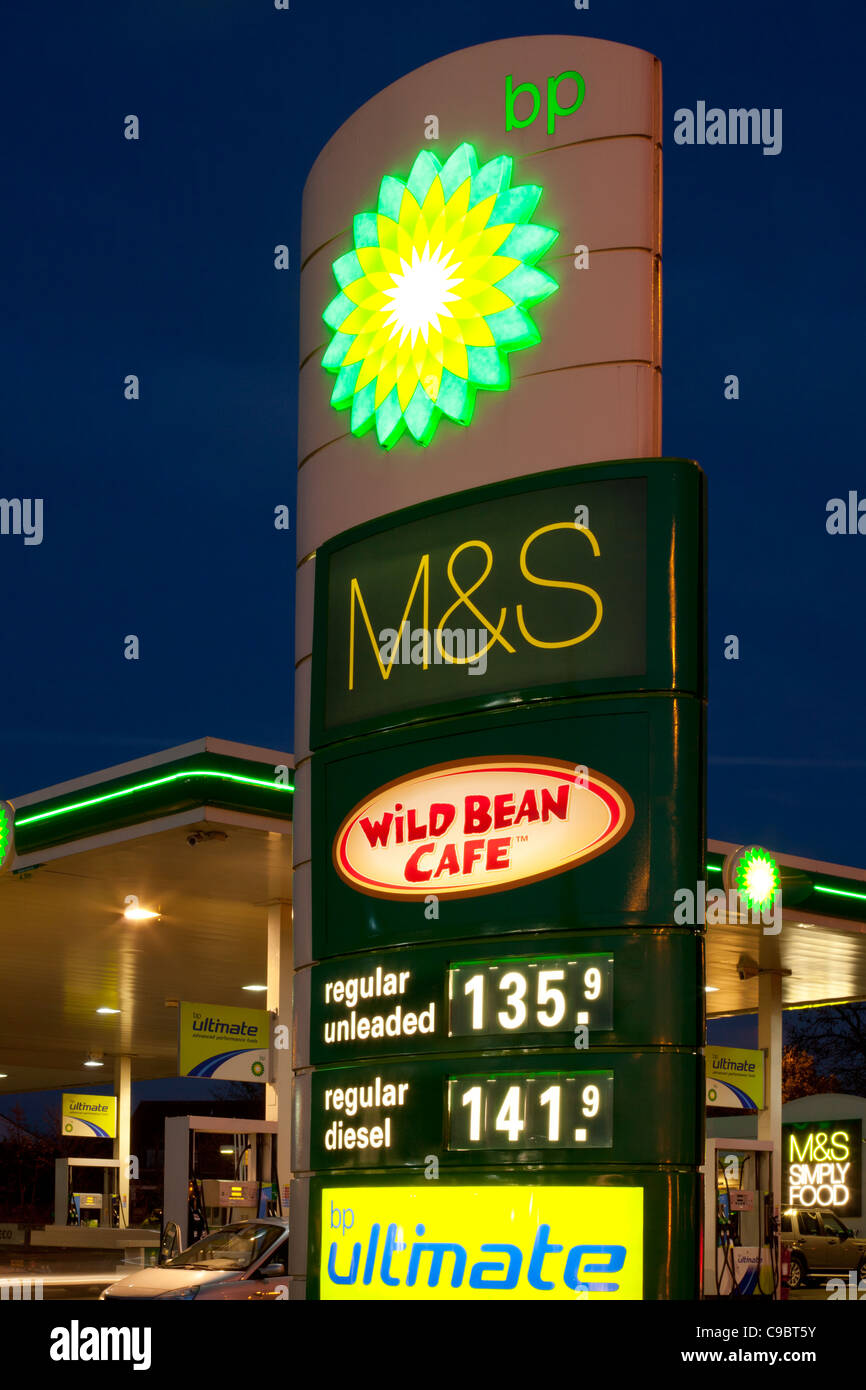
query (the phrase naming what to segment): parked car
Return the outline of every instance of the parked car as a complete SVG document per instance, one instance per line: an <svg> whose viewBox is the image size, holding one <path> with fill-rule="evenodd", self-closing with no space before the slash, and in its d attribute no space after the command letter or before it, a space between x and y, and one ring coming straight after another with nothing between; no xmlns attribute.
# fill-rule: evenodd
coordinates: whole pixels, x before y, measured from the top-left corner
<svg viewBox="0 0 866 1390"><path fill-rule="evenodd" d="M858 1280L866 1274L866 1239L855 1236L832 1211L791 1209L782 1214L780 1240L782 1246L790 1249L790 1272L788 1282L790 1289L800 1288L813 1276L841 1275L851 1270L857 1270Z"/></svg>
<svg viewBox="0 0 866 1390"><path fill-rule="evenodd" d="M285 1299L288 1295L288 1221L280 1218L263 1218L230 1224L207 1235L161 1265L142 1269L117 1281L100 1295L100 1300L220 1300Z"/></svg>

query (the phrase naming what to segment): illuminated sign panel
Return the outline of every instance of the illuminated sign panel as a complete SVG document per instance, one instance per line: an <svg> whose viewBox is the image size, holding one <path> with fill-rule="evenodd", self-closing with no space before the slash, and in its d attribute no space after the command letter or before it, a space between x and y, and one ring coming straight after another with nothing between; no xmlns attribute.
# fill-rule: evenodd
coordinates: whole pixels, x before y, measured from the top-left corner
<svg viewBox="0 0 866 1390"><path fill-rule="evenodd" d="M333 852L335 870L349 885L369 895L403 900L422 899L433 889L439 897L499 892L557 874L602 852L625 835L635 815L628 793L600 773L557 760L507 757L494 760L478 759L436 765L376 791L349 814L335 837Z"/></svg>
<svg viewBox="0 0 866 1390"><path fill-rule="evenodd" d="M552 1072L515 1079L513 1073L448 1078L448 1149L471 1151L517 1147L523 1149L608 1148L613 1146L613 1072L582 1071L579 1076Z"/></svg>
<svg viewBox="0 0 866 1390"><path fill-rule="evenodd" d="M644 690L700 690L704 662L693 636L698 620L701 519L703 476L693 463L677 460L639 461L559 470L484 487L391 514L327 541L316 553L316 630L325 635L313 649L312 748L351 734L461 709L512 703L515 696L541 688L558 695Z"/></svg>
<svg viewBox="0 0 866 1390"><path fill-rule="evenodd" d="M312 1168L324 1170L424 1167L428 1155L435 1154L442 1171L490 1163L493 1153L503 1162L541 1162L555 1147L557 1164L584 1164L604 1150L611 1163L688 1162L698 1124L695 1091L699 1061L692 1052L580 1052L546 1051L542 1060L502 1055L495 1059L472 1057L416 1059L316 1070L312 1075L310 1141ZM645 1122L645 1116L668 1115L665 1126Z"/></svg>
<svg viewBox="0 0 866 1390"><path fill-rule="evenodd" d="M549 1048L573 1046L576 1027L586 1027L592 1047L600 1039L611 1045L635 1045L658 1038L657 1011L665 1020L664 1036L698 1047L701 1035L699 1002L687 992L699 959L699 943L692 932L680 931L659 935L632 932L555 937L556 951L549 955L537 937L514 938L508 955L495 940L472 943L470 959L465 943L404 948L320 963L295 982L299 991L310 982L310 1063L317 1065L412 1053L451 1053L492 1047Z"/></svg>
<svg viewBox="0 0 866 1390"><path fill-rule="evenodd" d="M782 1128L783 1166L783 1201L790 1207L830 1209L840 1216L857 1217L861 1215L862 1167L862 1122L858 1120L830 1120L785 1124Z"/></svg>
<svg viewBox="0 0 866 1390"><path fill-rule="evenodd" d="M217 1205L228 1207L235 1205L256 1205L259 1197L259 1186L257 1182L243 1181L234 1182L221 1179L217 1183Z"/></svg>
<svg viewBox="0 0 866 1390"><path fill-rule="evenodd" d="M374 947L523 931L668 924L677 886L697 880L701 858L701 777L691 753L700 736L703 714L696 700L633 698L622 700L552 701L545 706L498 713L494 719L436 721L420 738L413 728L340 744L318 753L312 767L312 840L329 856L313 879L313 949L317 959ZM417 862L421 872L432 876L396 892L397 875L413 865L413 852L431 843L430 836L407 844L406 835L428 827L435 794L424 789L425 800L409 804L392 795L395 783L408 784L446 760L467 766L479 759L490 767L509 759L512 767L528 767L548 759L563 767L563 752L574 757L570 812L587 805L598 810L595 833L602 837L624 805L626 833L613 835L603 851L558 866L547 851L563 825L552 812L541 822L542 797L536 792L539 820L495 829L495 799L484 812L491 817L489 833L456 838L455 824L463 831L466 796L506 795L501 814L516 817L523 795L509 812L506 790L521 794L516 774L499 788L469 785L461 791L454 823ZM390 846L368 845L366 864L391 863L392 896L379 887L375 896L336 869L332 851L359 810L386 787L377 816L366 816L370 833L376 820L381 838L387 813ZM506 892L448 892L449 881L465 887L467 866L485 887L526 862L527 880L513 879ZM600 770L600 789L619 789L609 812L578 783L581 777L592 781L593 770ZM403 819L403 844L398 844L397 802L416 813L412 826ZM571 831L571 849L584 850L590 835L581 828L582 841ZM485 856L465 865L466 843ZM671 826L689 826L688 835L671 836ZM359 825L355 837L365 844L369 837ZM564 835L559 842L565 857L570 847ZM502 866L487 857L501 854ZM629 802L635 813L627 826Z"/></svg>
<svg viewBox="0 0 866 1390"><path fill-rule="evenodd" d="M384 1300L510 1300L639 1299L643 1294L643 1188L636 1186L613 1188L567 1186L431 1187L426 1188L392 1187L363 1188L324 1187L321 1198L323 1252L320 1288L321 1299Z"/></svg>
<svg viewBox="0 0 866 1390"><path fill-rule="evenodd" d="M63 1093L61 1099L61 1135L69 1137L116 1138L116 1125L117 1099L113 1096L76 1093Z"/></svg>
<svg viewBox="0 0 866 1390"><path fill-rule="evenodd" d="M266 1083L269 1072L270 1016L268 1011L243 1007L182 1002L179 1007L179 1050L178 1075Z"/></svg>
<svg viewBox="0 0 866 1390"><path fill-rule="evenodd" d="M762 1051L719 1047L709 1045L704 1048L706 1067L706 1103L708 1109L721 1109L731 1111L756 1112L764 1108L764 1055Z"/></svg>
<svg viewBox="0 0 866 1390"><path fill-rule="evenodd" d="M527 961L514 957L504 962L478 961L449 969L450 1035L460 1037L494 1036L522 1038L527 1033L550 1032L577 1024L604 1031L613 1027L613 957L588 955Z"/></svg>

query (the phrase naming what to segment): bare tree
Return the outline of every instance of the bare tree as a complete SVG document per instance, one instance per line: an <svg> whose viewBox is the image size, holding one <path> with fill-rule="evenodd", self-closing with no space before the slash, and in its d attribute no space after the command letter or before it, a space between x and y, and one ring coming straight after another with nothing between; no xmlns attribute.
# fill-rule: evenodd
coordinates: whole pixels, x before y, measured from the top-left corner
<svg viewBox="0 0 866 1390"><path fill-rule="evenodd" d="M817 1073L825 1080L834 1080L836 1085L824 1087L856 1095L866 1095L866 1006L859 1004L839 1004L801 1012L789 1032L789 1043L813 1057Z"/></svg>

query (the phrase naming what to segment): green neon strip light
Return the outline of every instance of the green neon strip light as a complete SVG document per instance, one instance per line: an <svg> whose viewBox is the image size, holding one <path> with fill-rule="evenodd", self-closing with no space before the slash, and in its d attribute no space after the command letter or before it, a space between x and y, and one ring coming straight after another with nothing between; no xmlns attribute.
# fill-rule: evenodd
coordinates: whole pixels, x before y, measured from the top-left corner
<svg viewBox="0 0 866 1390"><path fill-rule="evenodd" d="M723 870L722 865L707 863L707 870L713 872L722 872Z"/></svg>
<svg viewBox="0 0 866 1390"><path fill-rule="evenodd" d="M866 893L829 887L815 884L814 891L866 901Z"/></svg>
<svg viewBox="0 0 866 1390"><path fill-rule="evenodd" d="M220 771L201 769L189 769L95 797L24 817L16 815L16 825L21 826L78 810L159 786L177 780L188 779L194 777L213 777L290 793L294 793L294 787L287 784L273 783L263 780Z"/></svg>

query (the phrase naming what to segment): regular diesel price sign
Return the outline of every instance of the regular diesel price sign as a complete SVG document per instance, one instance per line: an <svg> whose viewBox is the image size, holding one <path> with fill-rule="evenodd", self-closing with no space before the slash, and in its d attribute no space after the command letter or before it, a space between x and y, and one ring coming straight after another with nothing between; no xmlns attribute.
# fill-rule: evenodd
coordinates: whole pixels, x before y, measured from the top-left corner
<svg viewBox="0 0 866 1390"><path fill-rule="evenodd" d="M575 1075L549 1073L517 1079L513 1074L451 1077L448 1082L449 1150L529 1148L610 1148L613 1143L613 1075L612 1071Z"/></svg>
<svg viewBox="0 0 866 1390"><path fill-rule="evenodd" d="M686 1162L698 1123L696 1080L701 1060L693 1050L601 1051L579 1054L572 1049L535 1057L434 1057L363 1065L317 1068L311 1078L311 1155L318 1170L393 1168L424 1169L433 1154L443 1170L481 1167L494 1161L521 1163L550 1161L565 1166L585 1164L601 1152L610 1163Z"/></svg>
<svg viewBox="0 0 866 1390"><path fill-rule="evenodd" d="M451 1037L512 1036L567 1029L578 1024L602 1031L613 1027L613 956L576 956L500 961L479 960L457 964L449 970L449 1033Z"/></svg>

